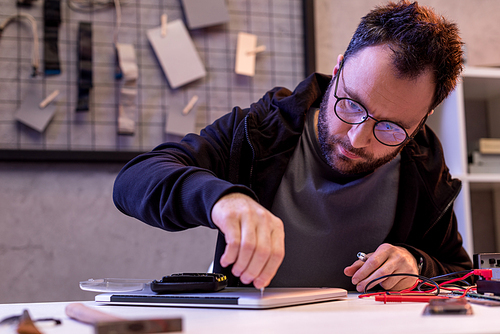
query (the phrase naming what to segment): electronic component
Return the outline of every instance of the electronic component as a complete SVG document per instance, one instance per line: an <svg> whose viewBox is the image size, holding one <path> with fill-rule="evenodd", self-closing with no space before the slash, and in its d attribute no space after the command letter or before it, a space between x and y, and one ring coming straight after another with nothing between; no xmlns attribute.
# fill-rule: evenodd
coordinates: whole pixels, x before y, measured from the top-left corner
<svg viewBox="0 0 500 334"><path fill-rule="evenodd" d="M155 280L151 282L151 290L157 293L193 292L215 292L224 289L228 284L226 276L222 274L212 273L182 273L178 274L173 274L169 276L165 276L159 281Z"/></svg>
<svg viewBox="0 0 500 334"><path fill-rule="evenodd" d="M488 280L479 280L476 282L477 286L477 292L481 294L493 294L497 296L500 296L500 281Z"/></svg>
<svg viewBox="0 0 500 334"><path fill-rule="evenodd" d="M486 295L476 293L468 292L467 291L466 296L467 300L471 303L489 306L500 306L500 297L486 294ZM453 291L452 294L459 296L463 296L463 292L459 291Z"/></svg>
<svg viewBox="0 0 500 334"><path fill-rule="evenodd" d="M100 279L91 279L80 282L80 288L85 291L102 292L126 292L143 290L159 293L194 292L214 292L224 289L228 283L227 278L224 274L210 273L178 273L167 276L164 276L161 280L139 279L108 278Z"/></svg>
<svg viewBox="0 0 500 334"><path fill-rule="evenodd" d="M476 282L477 286L477 292L480 294L493 294L500 297L500 253L480 253L474 255L473 260L474 264L474 268L491 270L491 279L486 278L485 280L481 278Z"/></svg>
<svg viewBox="0 0 500 334"><path fill-rule="evenodd" d="M500 253L480 253L478 254L474 254L473 260L474 264L474 268L479 269L492 269L492 280L500 280Z"/></svg>

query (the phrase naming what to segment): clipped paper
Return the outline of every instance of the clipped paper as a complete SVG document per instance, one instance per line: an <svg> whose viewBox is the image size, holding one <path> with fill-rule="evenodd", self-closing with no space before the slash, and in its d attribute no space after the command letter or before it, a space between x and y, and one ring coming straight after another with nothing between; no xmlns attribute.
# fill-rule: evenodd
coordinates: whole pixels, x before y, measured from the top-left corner
<svg viewBox="0 0 500 334"><path fill-rule="evenodd" d="M52 119L56 112L57 108L56 104L52 101L47 104L44 108L40 108L40 103L45 100L46 97L42 95L41 91L42 91L41 87L37 85L33 85L28 88L21 105L15 114L15 119L24 124L41 133L44 132L51 119Z"/></svg>
<svg viewBox="0 0 500 334"><path fill-rule="evenodd" d="M147 35L163 70L172 89L174 89L191 82L206 76L206 70L201 60L186 28L184 24L181 20L175 20L167 24L167 30L166 35L162 38L161 31L161 27L148 30Z"/></svg>
<svg viewBox="0 0 500 334"><path fill-rule="evenodd" d="M192 111L186 114L181 111L173 110L166 113L166 120L165 133L169 134L173 134L177 135L184 136L189 133L193 133L195 131L196 121L196 113Z"/></svg>
<svg viewBox="0 0 500 334"><path fill-rule="evenodd" d="M138 69L135 52L135 47L131 44L125 44L117 43L116 46L118 56L119 66L122 73L122 86L120 90L120 96L118 110L118 134L125 135L132 135L135 133L136 123L138 116L138 110L136 101L137 93L137 89Z"/></svg>

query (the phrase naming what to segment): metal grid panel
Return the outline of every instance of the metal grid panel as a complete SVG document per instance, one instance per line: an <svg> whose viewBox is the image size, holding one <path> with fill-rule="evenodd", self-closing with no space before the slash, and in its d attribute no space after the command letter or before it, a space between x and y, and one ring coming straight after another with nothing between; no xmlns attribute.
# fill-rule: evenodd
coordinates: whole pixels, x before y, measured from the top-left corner
<svg viewBox="0 0 500 334"><path fill-rule="evenodd" d="M62 22L59 31L59 52L62 74L55 76L31 78L32 29L26 22L17 21L8 25L0 38L0 150L31 151L60 151L135 152L148 151L163 141L177 140L181 137L165 134L166 113L173 111L180 112L194 94L198 95L199 99L194 110L197 114L196 132L236 106L247 107L274 86L283 86L292 89L304 78L304 43L302 0L227 0L230 22L224 25L189 31L208 73L206 77L177 89L171 89L160 67L146 36L146 30L159 26L161 13L167 13L169 20L184 18L179 0L129 0L122 7L122 20L117 42L134 44L139 68L137 108L139 116L136 133L131 136L117 134L117 108L119 85L114 79L115 57L113 38L115 23L115 10L111 8L106 10L84 13L71 10L65 0L61 2ZM91 93L90 112L75 113L77 98L77 34L79 21L91 22L93 33L93 63L94 85ZM24 93L30 85L35 85L46 96L56 89L61 90L57 100L58 110L44 133L40 133L16 121L14 116L22 101ZM253 78L236 75L234 71L235 53L237 35L240 30L258 35L258 45L265 44L268 49L257 57L256 74ZM9 15L21 12L32 14L37 19L40 45L40 54L43 59L43 1L35 1L32 8L17 8L13 0L0 0L1 8L0 21L5 20Z"/></svg>

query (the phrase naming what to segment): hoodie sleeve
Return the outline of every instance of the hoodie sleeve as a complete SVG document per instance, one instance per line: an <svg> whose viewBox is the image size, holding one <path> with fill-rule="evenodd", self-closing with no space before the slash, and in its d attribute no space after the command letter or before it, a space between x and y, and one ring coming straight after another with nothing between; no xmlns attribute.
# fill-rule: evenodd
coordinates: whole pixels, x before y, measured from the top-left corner
<svg viewBox="0 0 500 334"><path fill-rule="evenodd" d="M245 186L233 184L227 181L228 166L233 134L242 121L246 112L239 108L234 108L232 113L228 114L203 130L200 135L189 134L179 143L166 143L159 146L152 151L138 156L125 165L116 178L113 191L113 200L116 206L121 212L138 219L150 225L170 231L177 231L198 226L215 227L211 219L211 209L218 199L227 193L236 192L241 192L255 198L253 192Z"/></svg>

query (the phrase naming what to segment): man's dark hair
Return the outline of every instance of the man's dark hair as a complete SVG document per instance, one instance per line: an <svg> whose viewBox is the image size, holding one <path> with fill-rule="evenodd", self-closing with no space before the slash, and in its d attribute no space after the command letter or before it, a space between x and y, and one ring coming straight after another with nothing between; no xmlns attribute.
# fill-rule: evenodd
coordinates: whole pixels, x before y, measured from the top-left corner
<svg viewBox="0 0 500 334"><path fill-rule="evenodd" d="M397 3L391 2L384 6L377 7L361 19L360 23L352 38L344 55L346 61L360 51L366 47L387 44L393 51L393 63L400 76L408 78L415 78L427 70L433 71L436 85L431 109L433 109L446 98L456 85L464 63L462 46L463 46L456 24L450 22L443 17L436 14L432 9L422 6L415 2L411 3L407 0L403 0Z"/></svg>

